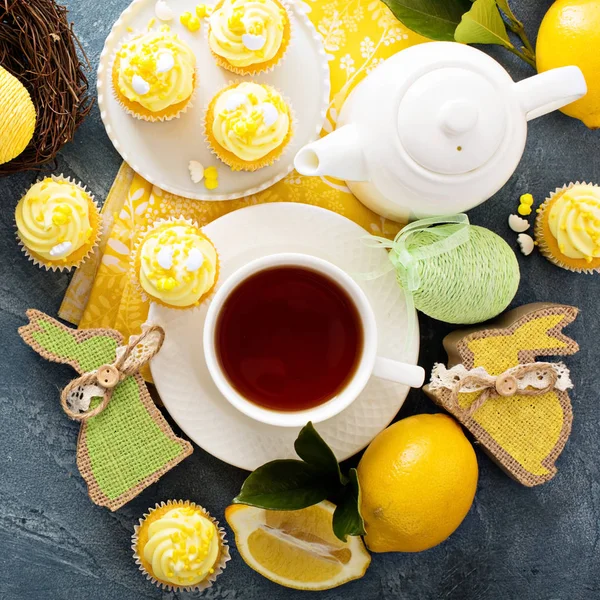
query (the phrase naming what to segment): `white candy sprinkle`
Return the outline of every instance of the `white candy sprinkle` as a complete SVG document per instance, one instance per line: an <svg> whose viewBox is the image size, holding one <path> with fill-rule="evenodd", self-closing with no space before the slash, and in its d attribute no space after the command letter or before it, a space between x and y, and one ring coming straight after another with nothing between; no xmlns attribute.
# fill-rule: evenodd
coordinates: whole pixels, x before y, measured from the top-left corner
<svg viewBox="0 0 600 600"><path fill-rule="evenodd" d="M188 167L192 181L195 183L200 183L204 177L204 169L203 165L199 162L194 160L190 160L188 166Z"/></svg>
<svg viewBox="0 0 600 600"><path fill-rule="evenodd" d="M69 240L64 242L60 243L51 248L49 252L50 256L57 258L61 258L67 255L71 252L72 248L72 244Z"/></svg>
<svg viewBox="0 0 600 600"><path fill-rule="evenodd" d="M150 84L147 82L140 76L136 74L132 78L132 86L136 94L142 96L146 94L150 91Z"/></svg>
<svg viewBox="0 0 600 600"><path fill-rule="evenodd" d="M157 261L161 268L167 270L171 269L173 262L173 250L174 250L172 246L166 246L161 248L157 255Z"/></svg>
<svg viewBox="0 0 600 600"><path fill-rule="evenodd" d="M157 58L156 67L156 73L165 73L170 71L174 67L175 63L173 54L169 50L165 50L160 52Z"/></svg>
<svg viewBox="0 0 600 600"><path fill-rule="evenodd" d="M276 123L279 117L279 113L277 109L272 103L266 102L260 107L263 113L264 121L265 126L269 127Z"/></svg>
<svg viewBox="0 0 600 600"><path fill-rule="evenodd" d="M172 10L164 0L157 0L155 7L155 14L158 19L162 21L169 21L174 18L174 14Z"/></svg>
<svg viewBox="0 0 600 600"><path fill-rule="evenodd" d="M241 106L245 104L249 101L246 95L241 93L232 93L227 97L225 105L225 109L229 111L235 111Z"/></svg>
<svg viewBox="0 0 600 600"><path fill-rule="evenodd" d="M195 272L201 267L204 262L204 257L201 251L196 248L192 248L188 254L186 265L186 270L189 272Z"/></svg>
<svg viewBox="0 0 600 600"><path fill-rule="evenodd" d="M249 50L253 51L257 51L262 49L266 43L266 37L263 35L256 35L248 33L242 34L242 42L245 47Z"/></svg>
<svg viewBox="0 0 600 600"><path fill-rule="evenodd" d="M527 234L522 233L518 235L517 240L520 247L522 253L526 256L530 255L533 251L534 247L534 241L532 237Z"/></svg>

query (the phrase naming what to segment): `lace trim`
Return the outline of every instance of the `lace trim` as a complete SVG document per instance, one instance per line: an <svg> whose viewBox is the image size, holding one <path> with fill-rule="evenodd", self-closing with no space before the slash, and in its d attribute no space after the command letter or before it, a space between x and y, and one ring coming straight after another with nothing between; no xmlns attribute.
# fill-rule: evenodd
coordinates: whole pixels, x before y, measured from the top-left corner
<svg viewBox="0 0 600 600"><path fill-rule="evenodd" d="M573 387L569 370L563 362L558 363L545 363L537 370L529 372L517 378L518 389L524 390L528 388L541 389L546 388L551 382L547 371L551 369L556 372L557 380L554 387L562 392ZM474 375L485 378L496 379L490 375L483 366L468 370L461 363L448 370L443 363L435 363L432 371L430 389L454 389L456 383L467 376ZM486 386L469 383L458 390L462 393L476 392L486 389ZM505 371L504 375L512 375L525 365L521 364Z"/></svg>

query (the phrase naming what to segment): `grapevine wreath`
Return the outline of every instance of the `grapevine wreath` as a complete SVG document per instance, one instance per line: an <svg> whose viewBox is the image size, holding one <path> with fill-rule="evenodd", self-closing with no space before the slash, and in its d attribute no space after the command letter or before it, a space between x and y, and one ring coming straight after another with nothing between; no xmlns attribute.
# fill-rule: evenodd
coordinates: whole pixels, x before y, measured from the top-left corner
<svg viewBox="0 0 600 600"><path fill-rule="evenodd" d="M76 130L90 110L93 102L88 92L88 83L85 71L89 64L80 43L67 19L67 9L51 0L0 0L0 65L19 80L29 92L37 113L37 120L33 137L23 152L12 160L0 166L0 177L34 168L54 160L61 147L73 139Z"/></svg>

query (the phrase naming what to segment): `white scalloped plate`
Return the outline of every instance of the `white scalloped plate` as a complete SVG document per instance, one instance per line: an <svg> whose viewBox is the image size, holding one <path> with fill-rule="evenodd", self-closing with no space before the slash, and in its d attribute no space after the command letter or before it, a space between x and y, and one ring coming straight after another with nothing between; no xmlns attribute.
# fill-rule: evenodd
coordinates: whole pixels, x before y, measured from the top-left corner
<svg viewBox="0 0 600 600"><path fill-rule="evenodd" d="M209 50L207 38L207 27L204 19L200 32L191 33L179 23L179 15L186 11L194 12L198 0L167 0L177 17L168 24L196 53L200 84L191 108L179 118L167 122L148 123L128 115L119 105L113 94L111 79L111 69L115 54L121 42L131 35L127 28L144 32L154 15L155 0L135 0L121 15L106 40L98 68L98 100L102 119L108 135L116 149L130 166L147 180L166 191L192 199L207 200L230 200L260 192L279 181L293 169L293 158L300 148L315 139L320 133L329 101L330 90L329 67L320 36L303 10L304 3L291 1L287 5L292 16L293 38L284 60L271 72L249 77L240 77L217 66ZM203 122L205 109L213 95L229 83L238 80L251 80L272 85L278 89L290 100L296 119L295 134L281 158L272 165L254 172L234 172L212 154L205 142ZM217 166L219 173L219 187L215 190L207 190L203 183L193 184L188 169L189 160L197 160L205 166ZM157 18L155 28L162 23Z"/></svg>
<svg viewBox="0 0 600 600"><path fill-rule="evenodd" d="M203 354L202 334L208 302L203 306L187 311L175 310L152 304L148 321L161 325L166 331L165 343L151 364L152 375L166 409L189 438L209 453L234 466L251 470L272 459L294 457L293 444L299 429L276 427L256 422L235 409L220 393L210 377ZM365 273L384 268L389 262L384 249L366 247L360 240L367 232L353 222L333 212L304 204L274 203L254 206L235 211L216 220L203 228L220 253L220 282L243 265L257 258L279 252L300 252L326 259L352 274ZM348 458L361 450L390 423L401 407L408 393L408 387L373 377L358 399L346 410L329 420L315 425L340 460ZM392 271L377 279L368 281L357 280L372 304L377 320L379 336L378 355L416 364L419 346L418 324L413 329L411 338L407 340L409 317L404 298Z"/></svg>

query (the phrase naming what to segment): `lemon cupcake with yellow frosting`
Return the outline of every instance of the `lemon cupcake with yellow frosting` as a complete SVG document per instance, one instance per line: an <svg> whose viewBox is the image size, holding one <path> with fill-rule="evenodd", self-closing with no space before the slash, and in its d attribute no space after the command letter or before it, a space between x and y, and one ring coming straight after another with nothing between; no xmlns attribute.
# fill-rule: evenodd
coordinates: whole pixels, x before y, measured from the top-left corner
<svg viewBox="0 0 600 600"><path fill-rule="evenodd" d="M570 271L591 273L600 271L600 186L578 182L569 184L555 191L538 209L535 227L535 235L538 247L543 255L554 264Z"/></svg>
<svg viewBox="0 0 600 600"><path fill-rule="evenodd" d="M182 114L189 106L193 97L196 84L196 58L192 50L175 34L165 31L151 31L134 37L121 45L114 60L112 72L112 79L115 96L123 107L132 115L146 121L163 121L175 118Z"/></svg>
<svg viewBox="0 0 600 600"><path fill-rule="evenodd" d="M18 239L24 252L34 263L53 270L68 270L81 264L91 253L99 238L101 219L98 208L93 198L84 187L73 182L68 178L51 176L35 183L18 202L15 212Z"/></svg>
<svg viewBox="0 0 600 600"><path fill-rule="evenodd" d="M140 519L139 524L135 526L132 542L135 560L142 572L157 585L175 590L200 591L210 587L225 567L230 557L224 531L205 509L189 501L170 501L158 504Z"/></svg>
<svg viewBox="0 0 600 600"><path fill-rule="evenodd" d="M213 98L208 107L205 119L205 131L208 144L215 155L234 170L254 171L271 164L280 157L291 138L293 128L291 111L279 92L270 86L251 82L244 82L231 85L222 90Z"/></svg>
<svg viewBox="0 0 600 600"><path fill-rule="evenodd" d="M289 46L291 37L291 23L289 14L282 3L277 0L221 0L216 5L209 19L209 47L218 65L240 75L251 75L270 70L280 62Z"/></svg>
<svg viewBox="0 0 600 600"><path fill-rule="evenodd" d="M171 308L186 309L197 305L213 291L218 278L218 255L212 243L193 222L183 219L172 219L155 223L146 233L142 234L136 245L134 253L134 272L137 280L143 291L153 301Z"/></svg>

